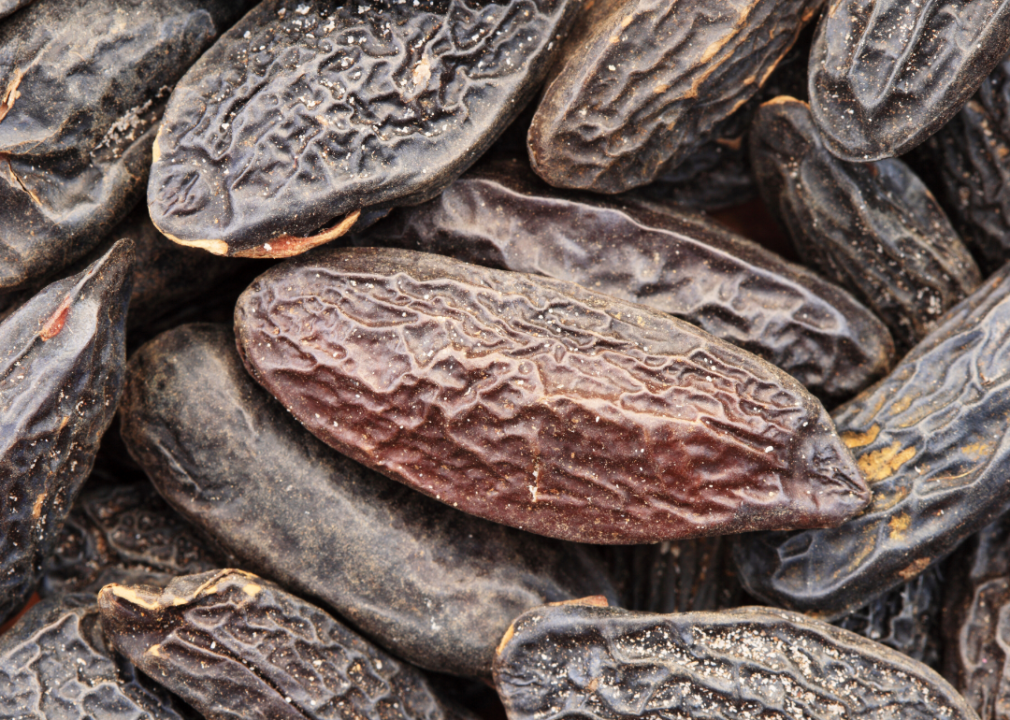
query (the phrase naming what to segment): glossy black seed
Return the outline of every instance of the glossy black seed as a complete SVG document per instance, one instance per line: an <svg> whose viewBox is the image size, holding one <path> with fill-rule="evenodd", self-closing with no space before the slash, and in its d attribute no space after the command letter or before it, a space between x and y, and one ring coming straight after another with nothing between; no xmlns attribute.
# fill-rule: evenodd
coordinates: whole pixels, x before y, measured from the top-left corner
<svg viewBox="0 0 1010 720"><path fill-rule="evenodd" d="M534 170L553 186L617 193L647 184L678 166L716 132L716 127L754 96L796 40L805 24L815 16L823 0L609 0L590 4L567 42L547 85L529 132L529 157Z"/></svg>
<svg viewBox="0 0 1010 720"><path fill-rule="evenodd" d="M977 92L953 118L914 152L911 161L936 194L961 235L985 271L995 271L1010 258L1010 121L1010 59L1004 58L980 86Z"/></svg>

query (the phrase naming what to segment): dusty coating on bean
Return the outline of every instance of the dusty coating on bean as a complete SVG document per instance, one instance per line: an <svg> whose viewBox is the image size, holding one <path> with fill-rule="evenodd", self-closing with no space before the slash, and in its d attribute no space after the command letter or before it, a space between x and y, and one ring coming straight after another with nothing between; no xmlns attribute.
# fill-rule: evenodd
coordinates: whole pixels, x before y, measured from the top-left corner
<svg viewBox="0 0 1010 720"><path fill-rule="evenodd" d="M852 451L872 490L872 503L858 516L833 529L744 536L733 551L743 582L751 595L773 603L830 618L838 618L916 576L1010 507L1010 419L1010 269L1008 265L947 314L940 325L912 350L887 378L832 413L840 434Z"/></svg>
<svg viewBox="0 0 1010 720"><path fill-rule="evenodd" d="M357 213L365 208L417 203L436 195L485 151L532 97L576 14L576 0L522 0L518 2L463 0L362 0L358 2L267 0L254 9L205 54L175 89L158 136L148 200L154 222L170 238L220 254L286 258L344 233L357 223Z"/></svg>
<svg viewBox="0 0 1010 720"><path fill-rule="evenodd" d="M851 633L793 612L751 606L728 611L659 615L606 608L567 606L535 609L517 618L499 651L494 664L495 683L510 720L565 716L601 720L620 720L654 715L680 719L742 720L746 718L782 717L821 720L855 717L865 720L978 720L974 713L950 685L929 668L893 650Z"/></svg>
<svg viewBox="0 0 1010 720"><path fill-rule="evenodd" d="M115 654L105 639L94 593L80 593L44 600L34 606L8 631L0 637L0 716L14 720L192 720L192 712L162 687L139 673L133 665Z"/></svg>
<svg viewBox="0 0 1010 720"><path fill-rule="evenodd" d="M792 237L794 247L807 266L842 286L871 308L888 326L901 355L921 339L940 321L944 313L974 290L983 279L974 260L925 184L902 161L891 159L865 164L843 162L829 153L805 103L783 95L762 105L756 114L750 137L752 162L766 204Z"/></svg>
<svg viewBox="0 0 1010 720"><path fill-rule="evenodd" d="M543 535L581 542L628 543L736 532L749 528L835 525L864 507L867 492L858 471L819 402L794 379L765 362L677 319L558 280L478 267L439 256L397 249L330 247L266 272L243 294L236 307L236 336L247 369L318 438L362 463L465 512Z"/></svg>
<svg viewBox="0 0 1010 720"><path fill-rule="evenodd" d="M90 473L101 437L112 422L124 381L125 359L125 321L132 281L133 243L124 240L81 273L50 285L0 325L0 577L0 623L22 605L39 579L44 561L53 550L73 502Z"/></svg>
<svg viewBox="0 0 1010 720"><path fill-rule="evenodd" d="M427 720L476 720L470 713L445 702L435 694L422 672L377 648L315 606L250 573L229 569L175 578L163 591L142 587L106 586L97 596L103 623L113 645L146 673L156 678L210 720L325 720L336 717L353 717L365 720L396 718Z"/></svg>
<svg viewBox="0 0 1010 720"><path fill-rule="evenodd" d="M814 17L823 0L723 0L715 3L698 0L600 0L590 5L572 34L546 88L529 131L529 157L534 170L553 186L617 193L644 185L675 168L716 131L717 125L754 96L796 40L803 26Z"/></svg>
<svg viewBox="0 0 1010 720"><path fill-rule="evenodd" d="M669 206L624 199L620 203L550 188L519 162L501 161L477 166L428 203L398 210L353 241L360 245L384 245L448 255L467 262L557 278L679 317L726 341L755 354L794 376L817 396L836 401L848 399L885 373L894 357L894 346L884 325L843 289L696 214Z"/></svg>
<svg viewBox="0 0 1010 720"><path fill-rule="evenodd" d="M245 8L253 4L252 0L38 0L0 22L0 208L0 295L64 268L94 247L144 194L156 128L172 89L186 69Z"/></svg>
<svg viewBox="0 0 1010 720"><path fill-rule="evenodd" d="M812 113L829 149L840 158L853 162L865 162L899 155L912 149L942 127L963 105L1010 48L1010 3L1005 0L915 0L831 0L819 25L810 56L809 91Z"/></svg>

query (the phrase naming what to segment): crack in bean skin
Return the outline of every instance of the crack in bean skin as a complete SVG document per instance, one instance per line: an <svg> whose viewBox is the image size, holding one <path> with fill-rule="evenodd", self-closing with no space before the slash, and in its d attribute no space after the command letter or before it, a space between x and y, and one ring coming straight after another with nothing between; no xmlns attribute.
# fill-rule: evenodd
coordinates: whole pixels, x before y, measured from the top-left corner
<svg viewBox="0 0 1010 720"><path fill-rule="evenodd" d="M418 3L369 0L353 3L313 0L294 6L285 0L267 0L243 19L196 64L174 91L157 141L148 199L153 221L167 236L218 254L289 257L357 224L355 211L421 202L435 196L484 152L530 100L574 19L578 4L572 0L519 0L510 3L467 0L424 0ZM344 221L330 231L319 230L345 215Z"/></svg>
<svg viewBox="0 0 1010 720"><path fill-rule="evenodd" d="M248 572L230 569L177 577L162 591L141 587L107 586L97 596L103 622L112 644L141 669L187 701L208 720L325 720L341 717L363 720L477 720L473 715L438 698L421 671L382 651L317 607Z"/></svg>
<svg viewBox="0 0 1010 720"><path fill-rule="evenodd" d="M81 273L51 285L0 324L0 623L25 602L40 576L44 562L54 548L72 504L92 468L101 436L111 424L123 385L125 362L125 320L132 283L133 243L124 240Z"/></svg>
<svg viewBox="0 0 1010 720"><path fill-rule="evenodd" d="M831 0L817 30L809 61L809 92L812 114L830 151L840 158L853 162L873 161L906 153L934 133L957 113L1010 48L1010 1L1000 0Z"/></svg>
<svg viewBox="0 0 1010 720"><path fill-rule="evenodd" d="M751 133L752 162L766 204L788 231L798 254L810 267L848 290L886 322L902 355L932 329L946 311L973 291L982 282L978 266L925 185L902 161L889 159L869 164L847 163L829 153L805 103L788 97L779 97L760 106Z"/></svg>
<svg viewBox="0 0 1010 720"><path fill-rule="evenodd" d="M443 254L468 262L565 280L676 316L785 370L819 397L837 401L848 399L887 371L895 350L885 326L846 292L810 272L698 216L671 207L627 199L619 203L549 188L518 162L496 162L479 166L456 181L435 200L415 207L394 209L389 218L352 240L355 244L392 246Z"/></svg>
<svg viewBox="0 0 1010 720"><path fill-rule="evenodd" d="M745 528L836 525L865 506L866 491L860 475L820 403L794 379L769 364L680 320L554 279L478 267L431 254L384 248L322 249L263 274L243 295L236 308L236 334L246 368L317 437L362 463L465 512L536 533L573 541L621 544L736 532Z"/></svg>
<svg viewBox="0 0 1010 720"><path fill-rule="evenodd" d="M197 324L176 328L157 337L132 356L121 410L124 442L162 495L197 528L239 559L243 567L274 579L303 596L314 597L394 654L422 667L456 675L489 677L495 641L518 613L541 604L588 595L615 596L604 568L584 548L543 538L475 518L431 500L336 453L308 433L244 371L228 326Z"/></svg>
<svg viewBox="0 0 1010 720"><path fill-rule="evenodd" d="M936 329L915 347L884 380L833 412L834 421L871 487L872 503L859 515L836 528L795 533L763 533L741 537L733 552L747 592L769 602L835 620L916 576L952 552L960 542L1010 508L1010 372L1010 264L949 312Z"/></svg>
<svg viewBox="0 0 1010 720"><path fill-rule="evenodd" d="M0 207L0 294L18 289L60 269L86 254L126 215L145 191L156 127L172 87L186 69L228 24L236 19L253 0L38 0L32 5L0 22Z"/></svg>
<svg viewBox="0 0 1010 720"><path fill-rule="evenodd" d="M0 639L0 718L7 720L194 720L193 712L163 688L137 672L135 667L113 652L106 642L94 594L79 593L44 600L33 607Z"/></svg>
<svg viewBox="0 0 1010 720"><path fill-rule="evenodd" d="M718 125L755 95L822 4L822 0L721 0L717 3L694 0L600 0L589 9L574 29L546 87L528 134L529 156L533 169L551 185L614 194L647 184L674 169L714 133Z"/></svg>

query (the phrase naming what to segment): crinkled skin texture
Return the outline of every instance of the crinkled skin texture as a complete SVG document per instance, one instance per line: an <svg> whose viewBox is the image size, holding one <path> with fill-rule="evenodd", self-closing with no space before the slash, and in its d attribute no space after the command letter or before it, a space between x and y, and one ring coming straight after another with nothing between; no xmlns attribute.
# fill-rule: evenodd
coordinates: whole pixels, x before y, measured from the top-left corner
<svg viewBox="0 0 1010 720"><path fill-rule="evenodd" d="M114 653L105 640L98 608L93 594L71 594L45 600L32 607L10 630L0 637L0 718L7 720L196 720L193 712L163 688L138 673L135 667Z"/></svg>
<svg viewBox="0 0 1010 720"><path fill-rule="evenodd" d="M237 557L245 568L270 577L303 596L314 597L394 654L422 667L456 675L488 677L495 643L517 614L541 604L593 594L617 600L603 566L579 547L541 538L465 515L370 471L331 450L309 434L244 371L228 327L202 324L179 327L160 336L132 356L121 413L124 441L164 497L192 523Z"/></svg>
<svg viewBox="0 0 1010 720"><path fill-rule="evenodd" d="M1010 0L831 0L817 29L809 63L809 95L813 117L829 150L838 157L853 162L866 162L903 154L925 140L955 115L1010 48Z"/></svg>
<svg viewBox="0 0 1010 720"><path fill-rule="evenodd" d="M51 285L0 325L0 622L22 605L39 579L44 561L53 550L73 502L92 468L99 441L113 418L122 388L125 365L125 321L132 278L133 244L125 240L82 273Z"/></svg>
<svg viewBox="0 0 1010 720"><path fill-rule="evenodd" d="M934 565L912 580L894 589L851 614L835 622L834 624L892 648L935 669L939 669L941 652L940 615L943 604L943 587L951 587L939 566Z"/></svg>
<svg viewBox="0 0 1010 720"><path fill-rule="evenodd" d="M851 291L887 324L901 355L929 333L946 311L972 292L981 283L981 274L971 254L958 237L942 209L919 178L900 160L886 160L867 165L843 162L827 151L806 103L781 96L760 106L751 131L752 164L765 202L789 232L798 253L807 265Z"/></svg>
<svg viewBox="0 0 1010 720"><path fill-rule="evenodd" d="M425 0L415 3L372 0L350 3L316 0L293 7L285 0L267 0L246 16L193 67L174 92L157 143L148 196L152 219L171 238L220 254L286 258L338 236L356 222L358 210L418 203L434 196L478 158L517 115L538 87L579 6L574 0L532 0L488 2L473 0ZM318 232L344 215L336 227Z"/></svg>
<svg viewBox="0 0 1010 720"><path fill-rule="evenodd" d="M246 368L314 435L357 461L465 512L542 535L580 542L624 544L737 532L749 528L835 525L864 507L868 491L820 403L794 379L764 361L675 318L559 280L480 267L431 254L388 248L325 249L267 271L241 296L236 307L236 335Z"/></svg>
<svg viewBox="0 0 1010 720"><path fill-rule="evenodd" d="M700 0L613 0L595 3L573 32L544 92L528 135L529 155L533 170L553 186L616 194L648 183L676 167L712 135L718 125L754 96L821 6L823 0L723 0L717 4Z"/></svg>
<svg viewBox="0 0 1010 720"><path fill-rule="evenodd" d="M535 609L519 617L503 639L494 663L495 683L510 720L527 720L563 716L593 720L620 720L643 717L700 718L711 720L782 717L821 720L858 717L862 720L978 720L976 715L948 683L927 667L880 644L797 613L761 607L747 607L729 611L662 615L574 605Z"/></svg>
<svg viewBox="0 0 1010 720"><path fill-rule="evenodd" d="M565 280L681 318L723 340L755 354L794 376L816 395L834 401L846 400L887 372L895 350L885 326L846 292L810 272L694 214L670 207L627 198L621 203L553 190L517 162L496 162L474 168L429 203L395 210L389 218L355 240L356 244L393 246L448 255L467 262Z"/></svg>
<svg viewBox="0 0 1010 720"><path fill-rule="evenodd" d="M960 542L1010 508L1010 391L1010 269L1009 265L947 314L941 324L906 356L887 378L831 414L872 490L872 503L858 516L836 528L795 533L766 533L743 536L733 551L745 587L753 595L768 602L834 619L854 610L912 578L950 553Z"/></svg>
<svg viewBox="0 0 1010 720"><path fill-rule="evenodd" d="M148 481L99 487L86 492L76 502L54 552L47 565L40 593L50 595L66 592L97 592L114 574L128 575L135 571L170 578L178 575L199 573L224 566L226 561L223 555L207 545L195 532L193 527L165 502ZM144 577L145 584L160 584L157 578Z"/></svg>
<svg viewBox="0 0 1010 720"><path fill-rule="evenodd" d="M928 182L954 223L964 241L974 253L984 271L993 272L1010 258L1010 123L1010 59L1004 58L983 82L976 93L954 117L913 153L916 169Z"/></svg>
<svg viewBox="0 0 1010 720"><path fill-rule="evenodd" d="M142 587L107 586L98 595L104 627L115 647L140 668L183 698L208 720L326 720L339 717L378 720L394 717L409 720L477 720L468 712L444 702L435 693L422 672L379 649L317 607L252 574L230 569L177 577L161 592Z"/></svg>
<svg viewBox="0 0 1010 720"><path fill-rule="evenodd" d="M93 248L130 210L142 194L149 167L155 127L174 83L226 25L234 20L253 0L37 0L32 6L0 23L0 208L0 295L61 269Z"/></svg>
<svg viewBox="0 0 1010 720"><path fill-rule="evenodd" d="M943 633L945 645L943 674L962 694L983 720L1002 720L1010 716L1010 579L1010 517L1003 516L966 541L952 556L948 565L951 570L944 597L943 614Z"/></svg>

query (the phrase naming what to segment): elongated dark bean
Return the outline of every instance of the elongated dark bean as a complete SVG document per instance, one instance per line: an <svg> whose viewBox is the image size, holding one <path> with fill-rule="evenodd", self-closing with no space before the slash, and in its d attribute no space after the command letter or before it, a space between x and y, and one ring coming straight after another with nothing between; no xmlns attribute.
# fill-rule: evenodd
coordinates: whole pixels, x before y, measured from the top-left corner
<svg viewBox="0 0 1010 720"><path fill-rule="evenodd" d="M976 716L953 688L930 668L880 644L797 613L760 607L749 607L716 613L648 614L609 608L569 605L531 610L518 618L503 639L494 663L494 681L511 720L523 720L570 715L591 720L619 720L643 717L700 718L708 720L741 720L745 718L799 718L817 720L857 717L863 720L976 720Z"/></svg>
<svg viewBox="0 0 1010 720"><path fill-rule="evenodd" d="M242 295L236 308L236 333L246 368L314 434L356 460L465 512L547 536L577 541L622 544L737 532L746 528L836 525L862 508L866 497L861 477L821 405L796 380L762 360L675 318L558 280L484 268L425 253L383 248L326 249L268 270Z"/></svg>
<svg viewBox="0 0 1010 720"><path fill-rule="evenodd" d="M448 255L468 262L575 282L585 287L679 317L728 342L752 352L794 376L817 396L835 400L847 399L887 371L895 350L885 326L847 293L810 272L698 216L664 206L625 200L619 203L551 189L516 162L496 162L476 167L427 204L394 210L390 217L356 239L357 244L394 246Z"/></svg>

